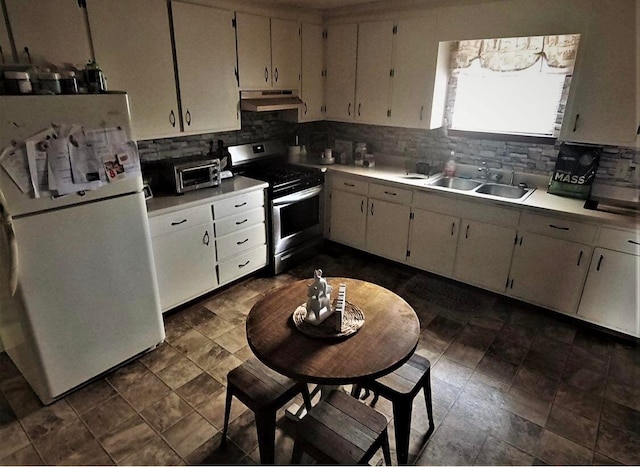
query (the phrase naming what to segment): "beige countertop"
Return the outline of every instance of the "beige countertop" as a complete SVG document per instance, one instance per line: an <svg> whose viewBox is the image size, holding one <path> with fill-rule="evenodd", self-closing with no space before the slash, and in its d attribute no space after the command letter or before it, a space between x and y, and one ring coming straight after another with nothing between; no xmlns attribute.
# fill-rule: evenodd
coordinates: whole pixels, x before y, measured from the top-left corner
<svg viewBox="0 0 640 467"><path fill-rule="evenodd" d="M147 207L148 217L153 217L204 204L220 200L258 189L263 189L269 187L266 182L261 181L241 176L234 176L234 177L222 180L220 186L213 188L209 188L192 191L181 195L169 195L155 196L147 201Z"/></svg>
<svg viewBox="0 0 640 467"><path fill-rule="evenodd" d="M544 177L520 173L516 174L516 182L525 181L529 187L536 187L535 191L522 201L506 199L496 199L441 187L429 186L440 174L436 174L429 177L413 179L403 178L408 175L404 169L392 166L376 165L372 168L337 164L325 165L308 163L304 165L327 169L327 171L365 177L372 181L378 180L402 186L441 194L467 200L471 199L481 202L534 210L544 214L557 214L573 217L583 222L596 223L601 226L608 225L631 229L640 229L640 217L628 216L600 211L589 210L584 208L584 200L569 198L547 193L548 177Z"/></svg>

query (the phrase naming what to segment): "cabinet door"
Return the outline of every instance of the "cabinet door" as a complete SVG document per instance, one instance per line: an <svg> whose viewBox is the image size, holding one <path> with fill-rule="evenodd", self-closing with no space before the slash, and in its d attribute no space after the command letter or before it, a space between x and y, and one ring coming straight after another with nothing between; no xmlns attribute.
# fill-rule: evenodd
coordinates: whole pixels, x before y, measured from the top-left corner
<svg viewBox="0 0 640 467"><path fill-rule="evenodd" d="M326 118L335 120L348 121L353 121L355 112L354 104L356 77L356 61L358 34L358 24L337 24L327 27L326 70Z"/></svg>
<svg viewBox="0 0 640 467"><path fill-rule="evenodd" d="M409 228L410 214L410 207L375 199L369 199L365 248L369 252L398 261L405 261L406 257Z"/></svg>
<svg viewBox="0 0 640 467"><path fill-rule="evenodd" d="M361 249L364 249L365 241L367 202L368 197L338 190L333 190L331 196L331 207L330 236L331 240Z"/></svg>
<svg viewBox="0 0 640 467"><path fill-rule="evenodd" d="M640 257L633 255L600 248L595 248L578 311L578 315L605 326L640 337L640 289L639 285Z"/></svg>
<svg viewBox="0 0 640 467"><path fill-rule="evenodd" d="M114 0L86 0L92 37L97 61L106 75L109 89L128 92L134 135L134 139L141 140L173 136L180 133L179 118L168 12L166 2L162 0L137 0L133 2Z"/></svg>
<svg viewBox="0 0 640 467"><path fill-rule="evenodd" d="M355 120L363 123L388 124L388 112L390 108L389 100L391 85L391 59L393 36L393 21L377 21L360 23L358 27L357 72Z"/></svg>
<svg viewBox="0 0 640 467"><path fill-rule="evenodd" d="M269 17L240 13L236 13L237 29L237 43L240 89L248 89L261 90L271 87L271 44L270 21Z"/></svg>
<svg viewBox="0 0 640 467"><path fill-rule="evenodd" d="M239 95L235 74L236 61L235 46L235 31L232 24L233 16L232 12L187 3L173 2L172 7L177 66L179 78L183 127L185 132L223 131L240 128L238 108Z"/></svg>
<svg viewBox="0 0 640 467"><path fill-rule="evenodd" d="M453 276L453 270L460 223L460 218L419 209L415 209L411 224L409 244L410 254L408 258L409 263L422 269L449 277Z"/></svg>
<svg viewBox="0 0 640 467"><path fill-rule="evenodd" d="M514 239L516 233L515 229L473 221L463 220L460 231L454 268L454 276L464 281L481 287L500 292L504 292L513 250Z"/></svg>
<svg viewBox="0 0 640 467"><path fill-rule="evenodd" d="M301 34L300 23L295 21L271 18L271 49L272 71L272 84L275 89L300 89L301 59Z"/></svg>
<svg viewBox="0 0 640 467"><path fill-rule="evenodd" d="M570 95L561 131L560 139L580 142L628 146L633 145L636 139L639 122L636 107L636 100L638 91L637 62L640 53L638 41L637 0L600 0L593 3L590 25L586 33L581 36Z"/></svg>
<svg viewBox="0 0 640 467"><path fill-rule="evenodd" d="M591 254L591 247L577 243L536 234L525 233L519 236L515 246L507 293L531 303L537 304L547 308L567 313L575 313L583 287Z"/></svg>
<svg viewBox="0 0 640 467"><path fill-rule="evenodd" d="M318 24L302 23L302 62L301 97L304 103L303 107L300 111L300 122L306 122L320 120L323 118L322 107L324 103L324 80L322 75L324 62L324 54L323 31L322 26Z"/></svg>
<svg viewBox="0 0 640 467"><path fill-rule="evenodd" d="M217 286L217 278L215 268L215 243L212 223L208 223L161 236L152 238L152 244L162 310L165 311L211 290Z"/></svg>
<svg viewBox="0 0 640 467"><path fill-rule="evenodd" d="M0 64L9 64L14 62L11 46L9 40L8 31L6 25L5 17L1 8L0 10ZM0 345L0 349L2 348Z"/></svg>
<svg viewBox="0 0 640 467"><path fill-rule="evenodd" d="M434 91L438 53L438 43L435 38L435 16L405 19L398 21L396 32L393 39L393 69L391 102L390 106L391 112L389 124L396 126L414 128L431 128L431 114ZM441 120L436 119L436 126L441 126Z"/></svg>
<svg viewBox="0 0 640 467"><path fill-rule="evenodd" d="M63 66L70 64L82 69L92 57L89 42L89 37L84 16L84 11L78 6L78 2L66 0L6 0L7 13L20 63L31 63L24 49L27 46L33 64L44 65L51 63L57 66ZM10 49L6 49L4 58L10 57Z"/></svg>

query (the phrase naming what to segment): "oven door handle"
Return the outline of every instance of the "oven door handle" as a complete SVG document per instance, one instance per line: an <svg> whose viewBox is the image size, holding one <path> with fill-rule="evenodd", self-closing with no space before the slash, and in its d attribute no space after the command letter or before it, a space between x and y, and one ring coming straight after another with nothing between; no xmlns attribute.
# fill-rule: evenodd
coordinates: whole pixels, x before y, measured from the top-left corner
<svg viewBox="0 0 640 467"><path fill-rule="evenodd" d="M305 190L281 197L273 200L272 203L274 207L281 206L301 201L312 198L322 192L323 188L322 184L317 186L306 189Z"/></svg>

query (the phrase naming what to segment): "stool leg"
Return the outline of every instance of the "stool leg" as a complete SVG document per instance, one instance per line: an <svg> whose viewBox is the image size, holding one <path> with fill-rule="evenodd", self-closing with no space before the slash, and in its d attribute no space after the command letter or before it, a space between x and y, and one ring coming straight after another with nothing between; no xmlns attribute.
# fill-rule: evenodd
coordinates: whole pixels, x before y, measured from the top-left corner
<svg viewBox="0 0 640 467"><path fill-rule="evenodd" d="M255 417L261 464L274 464L275 450L276 413L273 411L255 411Z"/></svg>
<svg viewBox="0 0 640 467"><path fill-rule="evenodd" d="M408 463L408 453L410 436L412 407L412 398L405 398L393 401L394 425L395 429L396 447L398 463L400 465L404 465Z"/></svg>
<svg viewBox="0 0 640 467"><path fill-rule="evenodd" d="M229 387L228 385L226 395L225 412L223 429L221 443L222 447L226 444L227 438L227 434L229 421L233 392L230 385Z"/></svg>
<svg viewBox="0 0 640 467"><path fill-rule="evenodd" d="M384 431L381 436L381 440L384 460L385 461L385 465L390 466L392 465L390 450L388 432L387 428L385 428Z"/></svg>
<svg viewBox="0 0 640 467"><path fill-rule="evenodd" d="M301 443L295 440L293 448L291 463L294 464L299 464L301 463L303 451Z"/></svg>
<svg viewBox="0 0 640 467"><path fill-rule="evenodd" d="M428 417L429 423L429 429L427 435L430 435L433 431L435 427L433 417L432 399L430 379L430 374L427 374L426 379L425 385L423 386L423 390Z"/></svg>
<svg viewBox="0 0 640 467"><path fill-rule="evenodd" d="M358 384L353 383L351 391L351 396L357 399L359 399L361 390L361 386Z"/></svg>
<svg viewBox="0 0 640 467"><path fill-rule="evenodd" d="M307 384L306 383L302 383L302 387L301 389L302 395L307 412L311 410L312 406L311 399Z"/></svg>

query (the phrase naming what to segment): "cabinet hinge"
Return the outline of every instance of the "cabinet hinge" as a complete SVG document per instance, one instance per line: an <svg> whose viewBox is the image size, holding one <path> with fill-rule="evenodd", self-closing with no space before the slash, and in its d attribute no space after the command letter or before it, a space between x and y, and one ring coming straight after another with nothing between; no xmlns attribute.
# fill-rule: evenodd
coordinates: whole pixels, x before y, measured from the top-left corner
<svg viewBox="0 0 640 467"><path fill-rule="evenodd" d="M508 288L509 282L509 277L506 278L505 289Z"/></svg>
<svg viewBox="0 0 640 467"><path fill-rule="evenodd" d="M323 39L327 39L328 37L328 30L323 30L322 35Z"/></svg>
<svg viewBox="0 0 640 467"><path fill-rule="evenodd" d="M410 250L407 250L406 253L406 257L409 258L410 256Z"/></svg>
<svg viewBox="0 0 640 467"><path fill-rule="evenodd" d="M77 0L78 6L80 8L85 8L86 10L86 0Z"/></svg>
<svg viewBox="0 0 640 467"><path fill-rule="evenodd" d="M391 111L390 108L387 112L387 117L391 117Z"/></svg>
<svg viewBox="0 0 640 467"><path fill-rule="evenodd" d="M398 26L396 25L394 25L392 31L393 34L397 34L398 28Z"/></svg>
<svg viewBox="0 0 640 467"><path fill-rule="evenodd" d="M414 218L414 212L410 212L410 220L413 220Z"/></svg>
<svg viewBox="0 0 640 467"><path fill-rule="evenodd" d="M390 69L390 77L394 77L395 75L395 71L394 69Z"/></svg>
<svg viewBox="0 0 640 467"><path fill-rule="evenodd" d="M232 19L232 26L233 28L237 28L237 22L236 15L234 12L234 15Z"/></svg>
<svg viewBox="0 0 640 467"><path fill-rule="evenodd" d="M517 245L518 237L517 233L515 236L514 243L514 245Z"/></svg>

